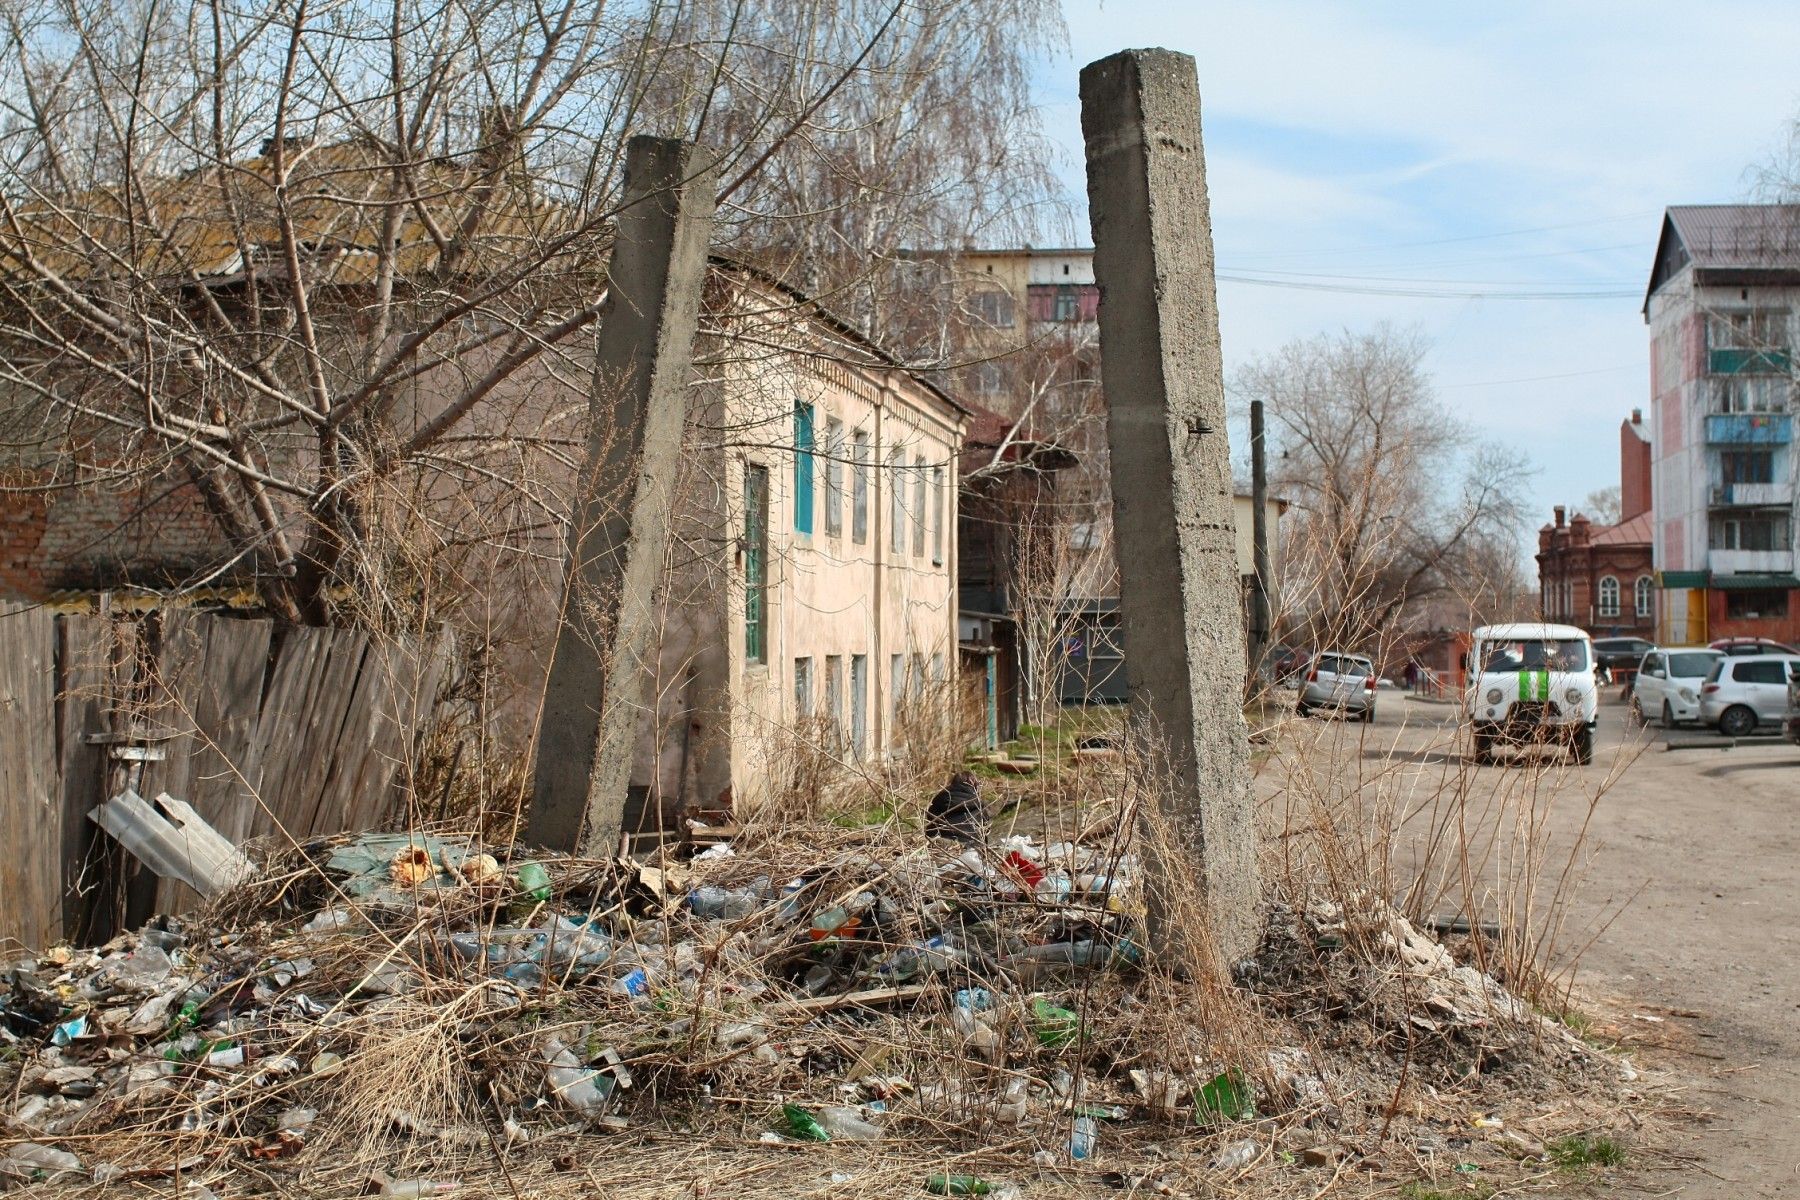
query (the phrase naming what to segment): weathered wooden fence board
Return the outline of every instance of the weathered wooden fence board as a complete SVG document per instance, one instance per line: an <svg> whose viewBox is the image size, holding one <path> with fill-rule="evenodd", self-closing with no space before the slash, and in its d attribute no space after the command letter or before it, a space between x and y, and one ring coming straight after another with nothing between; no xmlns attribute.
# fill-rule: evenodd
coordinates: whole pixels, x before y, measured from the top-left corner
<svg viewBox="0 0 1800 1200"><path fill-rule="evenodd" d="M61 815L58 795L54 713L54 626L52 613L39 607L0 606L0 813L7 844L0 856L0 941L36 946L61 935Z"/></svg>
<svg viewBox="0 0 1800 1200"><path fill-rule="evenodd" d="M88 941L110 937L120 919L189 907L197 896L184 883L153 878L87 818L87 812L127 785L148 796L168 791L232 844L272 834L278 844L392 821L452 649L447 633L424 639L375 639L363 631L303 628L169 609L142 620L113 618L102 612L54 616L48 610L0 607L0 824L13 840L0 860L0 936L40 947L61 937ZM126 745L153 751L141 765L115 750Z"/></svg>

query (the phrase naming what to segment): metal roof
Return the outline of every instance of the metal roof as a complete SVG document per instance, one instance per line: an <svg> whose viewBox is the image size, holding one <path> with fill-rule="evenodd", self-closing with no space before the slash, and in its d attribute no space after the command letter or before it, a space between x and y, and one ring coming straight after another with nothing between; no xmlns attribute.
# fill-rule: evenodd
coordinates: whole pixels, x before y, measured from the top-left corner
<svg viewBox="0 0 1800 1200"><path fill-rule="evenodd" d="M1693 266L1696 283L1761 282L1755 277L1788 272L1800 274L1800 204L1717 204L1669 206L1666 211L1645 299L1646 309L1649 297L1683 269Z"/></svg>

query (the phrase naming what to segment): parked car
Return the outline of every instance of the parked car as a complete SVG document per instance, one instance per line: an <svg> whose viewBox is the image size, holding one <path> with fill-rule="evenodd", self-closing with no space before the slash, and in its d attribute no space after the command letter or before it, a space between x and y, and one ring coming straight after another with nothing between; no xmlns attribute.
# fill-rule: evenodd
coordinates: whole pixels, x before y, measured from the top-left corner
<svg viewBox="0 0 1800 1200"><path fill-rule="evenodd" d="M1645 654L1655 648L1655 644L1645 639L1636 637L1612 637L1595 639L1592 644L1598 664L1610 673L1612 679L1623 682L1635 672Z"/></svg>
<svg viewBox="0 0 1800 1200"><path fill-rule="evenodd" d="M1700 720L1700 691L1712 667L1724 655L1721 651L1706 647L1655 648L1643 656L1635 677L1629 707L1630 716L1641 725L1655 718L1664 729Z"/></svg>
<svg viewBox="0 0 1800 1200"><path fill-rule="evenodd" d="M1570 625L1520 623L1482 627L1473 630L1468 658L1469 683L1464 695L1464 714L1472 730L1474 760L1480 765L1494 762L1497 747L1556 742L1565 745L1578 765L1591 764L1598 711L1598 686L1588 633Z"/></svg>
<svg viewBox="0 0 1800 1200"><path fill-rule="evenodd" d="M1333 651L1318 654L1313 659L1300 688L1295 709L1300 716L1308 715L1314 708L1332 708L1348 713L1356 712L1364 722L1372 722L1375 717L1377 678L1373 662L1369 657Z"/></svg>
<svg viewBox="0 0 1800 1200"><path fill-rule="evenodd" d="M1709 648L1734 656L1746 656L1770 654L1800 654L1800 650L1786 644L1768 638L1743 636L1718 639L1709 643Z"/></svg>
<svg viewBox="0 0 1800 1200"><path fill-rule="evenodd" d="M1791 679L1800 676L1800 654L1733 656L1726 654L1714 663L1700 691L1701 722L1716 728L1725 736L1740 737L1753 733L1760 724L1783 724L1788 710L1788 686Z"/></svg>
<svg viewBox="0 0 1800 1200"><path fill-rule="evenodd" d="M1788 710L1785 716L1784 732L1787 740L1800 745L1800 676L1796 676L1791 673L1788 685Z"/></svg>

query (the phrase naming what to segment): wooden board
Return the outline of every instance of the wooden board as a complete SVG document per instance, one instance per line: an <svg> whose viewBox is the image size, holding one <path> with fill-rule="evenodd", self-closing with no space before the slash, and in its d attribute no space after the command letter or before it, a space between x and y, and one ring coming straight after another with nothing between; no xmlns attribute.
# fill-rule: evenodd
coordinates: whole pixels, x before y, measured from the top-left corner
<svg viewBox="0 0 1800 1200"><path fill-rule="evenodd" d="M235 846L241 846L251 834L257 805L248 782L255 767L250 752L261 706L263 682L267 671L272 622L170 610L163 612L159 672L169 692L171 717L180 728L179 736L165 745L169 752L164 771L147 772L143 793L166 792L187 802L204 821ZM191 909L200 897L179 881L165 879L159 893L159 909L175 912Z"/></svg>
<svg viewBox="0 0 1800 1200"><path fill-rule="evenodd" d="M61 860L62 826L55 739L54 617L46 608L0 604L0 827L6 834L4 851L0 853L0 948L41 947L59 939L62 931Z"/></svg>
<svg viewBox="0 0 1800 1200"><path fill-rule="evenodd" d="M64 936L82 945L105 940L112 932L111 910L99 894L106 838L86 817L87 810L106 797L106 747L89 740L106 735L111 730L111 683L112 639L106 617L76 613L56 619L57 673L56 725L59 744L61 869Z"/></svg>

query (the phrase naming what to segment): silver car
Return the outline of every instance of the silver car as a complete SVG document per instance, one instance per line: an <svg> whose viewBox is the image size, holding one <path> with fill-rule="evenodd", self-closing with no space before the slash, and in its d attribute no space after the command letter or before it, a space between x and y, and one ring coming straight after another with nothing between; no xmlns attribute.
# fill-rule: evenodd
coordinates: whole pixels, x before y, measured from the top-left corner
<svg viewBox="0 0 1800 1200"><path fill-rule="evenodd" d="M1633 681L1629 713L1640 725L1656 719L1664 729L1700 720L1700 692L1713 666L1722 656L1722 652L1706 647L1655 648L1643 655Z"/></svg>
<svg viewBox="0 0 1800 1200"><path fill-rule="evenodd" d="M1338 652L1326 652L1314 656L1304 677L1296 703L1297 714L1304 716L1316 708L1332 708L1348 713L1357 713L1364 722L1374 721L1378 679L1371 659L1363 656Z"/></svg>
<svg viewBox="0 0 1800 1200"><path fill-rule="evenodd" d="M1725 657L1714 663L1700 691L1700 715L1703 724L1716 727L1726 736L1739 737L1753 733L1760 724L1781 724L1787 710L1789 680L1800 676L1800 655L1763 655L1740 657Z"/></svg>

